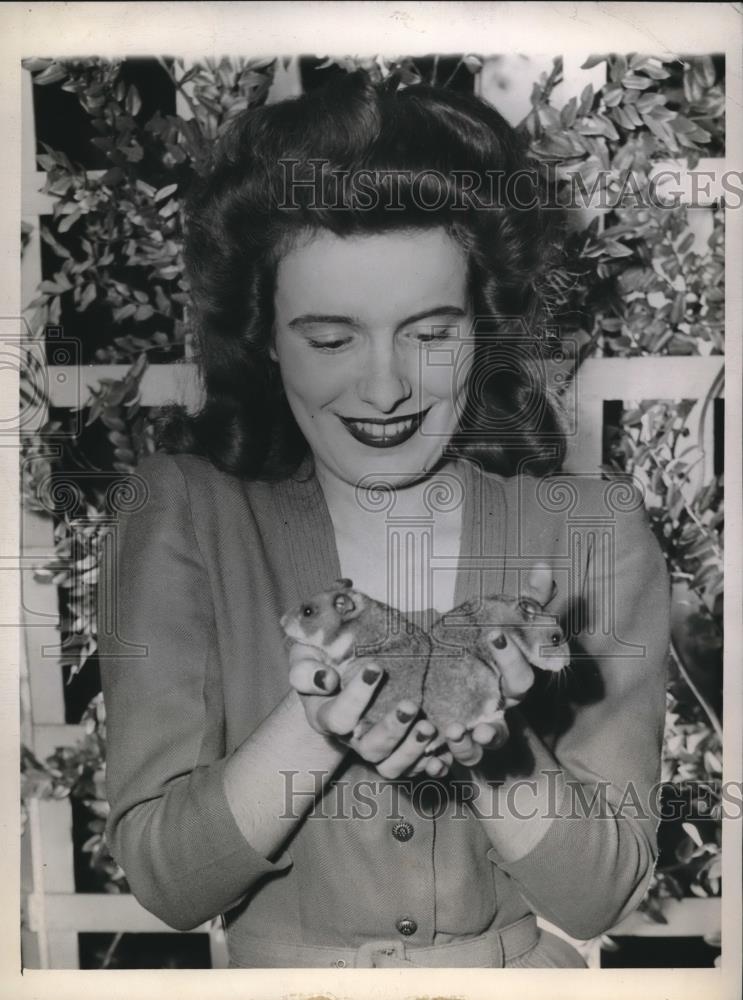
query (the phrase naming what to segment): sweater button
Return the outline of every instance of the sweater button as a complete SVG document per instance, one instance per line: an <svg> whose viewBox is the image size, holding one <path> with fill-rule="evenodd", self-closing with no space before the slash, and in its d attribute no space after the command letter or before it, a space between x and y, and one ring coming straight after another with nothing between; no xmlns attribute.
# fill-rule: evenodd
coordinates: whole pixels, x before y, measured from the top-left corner
<svg viewBox="0 0 743 1000"><path fill-rule="evenodd" d="M399 842L406 842L410 840L414 833L414 828L412 824L406 821L402 821L395 824L392 829L392 834Z"/></svg>
<svg viewBox="0 0 743 1000"><path fill-rule="evenodd" d="M417 922L410 918L403 918L398 920L396 924L397 930L403 935L407 937L413 935L417 930Z"/></svg>

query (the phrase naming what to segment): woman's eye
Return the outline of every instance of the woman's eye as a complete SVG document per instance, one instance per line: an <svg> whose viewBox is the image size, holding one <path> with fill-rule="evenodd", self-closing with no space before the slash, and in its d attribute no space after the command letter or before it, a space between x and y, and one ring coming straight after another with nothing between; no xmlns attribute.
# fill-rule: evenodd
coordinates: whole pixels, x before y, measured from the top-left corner
<svg viewBox="0 0 743 1000"><path fill-rule="evenodd" d="M419 343L427 344L451 339L457 335L457 327L453 326L448 327L436 326L424 327L412 331L412 337Z"/></svg>
<svg viewBox="0 0 743 1000"><path fill-rule="evenodd" d="M312 348L319 350L335 351L345 346L349 343L349 339L330 339L318 340L310 339L308 342Z"/></svg>

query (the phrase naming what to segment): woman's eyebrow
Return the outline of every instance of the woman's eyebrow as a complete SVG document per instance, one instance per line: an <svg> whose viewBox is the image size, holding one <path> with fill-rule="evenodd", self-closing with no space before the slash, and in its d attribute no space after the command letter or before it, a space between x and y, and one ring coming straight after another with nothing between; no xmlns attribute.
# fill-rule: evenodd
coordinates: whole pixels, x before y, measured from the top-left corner
<svg viewBox="0 0 743 1000"><path fill-rule="evenodd" d="M289 321L288 327L294 329L300 329L307 326L318 325L344 325L359 329L363 325L358 319L347 315L309 313L298 316ZM466 316L466 310L461 307L452 305L440 305L422 311L406 318L396 325L398 330L408 325L422 320L441 316L462 317Z"/></svg>
<svg viewBox="0 0 743 1000"><path fill-rule="evenodd" d="M358 328L362 325L360 321L349 316L329 314L304 314L292 319L287 325L293 329L319 324L328 325L344 325Z"/></svg>
<svg viewBox="0 0 743 1000"><path fill-rule="evenodd" d="M459 306L447 305L442 305L421 311L407 318L400 323L397 328L398 329L416 322L426 319L444 316L455 317L462 317L466 316L466 310Z"/></svg>

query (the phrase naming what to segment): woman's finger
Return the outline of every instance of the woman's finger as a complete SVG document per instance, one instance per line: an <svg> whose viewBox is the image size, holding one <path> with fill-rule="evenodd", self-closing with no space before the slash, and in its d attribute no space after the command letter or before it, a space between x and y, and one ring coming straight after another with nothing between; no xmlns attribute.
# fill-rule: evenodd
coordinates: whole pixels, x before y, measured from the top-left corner
<svg viewBox="0 0 743 1000"><path fill-rule="evenodd" d="M403 739L419 713L419 706L413 701L404 700L399 703L393 711L388 713L383 719L369 728L357 739L351 740L351 745L364 760L376 764L387 758Z"/></svg>
<svg viewBox="0 0 743 1000"><path fill-rule="evenodd" d="M447 773L453 762L453 755L450 751L446 751L433 757L426 757L424 768L426 775L433 778L441 777Z"/></svg>
<svg viewBox="0 0 743 1000"><path fill-rule="evenodd" d="M298 693L306 695L326 695L334 693L340 685L340 678L336 670L319 659L306 657L302 659L298 659L290 666L289 677L290 684Z"/></svg>
<svg viewBox="0 0 743 1000"><path fill-rule="evenodd" d="M506 630L494 629L488 636L490 649L502 678L502 690L506 700L506 706L510 707L522 700L533 684L535 677L533 668L509 635Z"/></svg>
<svg viewBox="0 0 743 1000"><path fill-rule="evenodd" d="M492 750L498 749L507 741L509 733L505 719L501 719L493 722L482 722L477 724L472 731L472 737L475 743Z"/></svg>
<svg viewBox="0 0 743 1000"><path fill-rule="evenodd" d="M429 720L423 719L415 724L396 749L391 752L385 759L377 764L377 771L383 778L394 779L412 770L423 754L426 747L436 736L436 729Z"/></svg>
<svg viewBox="0 0 743 1000"><path fill-rule="evenodd" d="M544 606L550 603L556 592L556 583L553 577L552 567L548 563L542 562L535 562L527 575L526 586L522 588L522 594L534 598L540 605Z"/></svg>
<svg viewBox="0 0 743 1000"><path fill-rule="evenodd" d="M459 724L455 724L447 728L446 732L449 749L455 760L465 766L471 766L479 762L483 753L482 747L473 740L472 734Z"/></svg>
<svg viewBox="0 0 743 1000"><path fill-rule="evenodd" d="M322 730L332 735L345 736L353 732L370 701L383 675L383 670L371 662L362 668L335 697L328 699L317 710L317 722Z"/></svg>

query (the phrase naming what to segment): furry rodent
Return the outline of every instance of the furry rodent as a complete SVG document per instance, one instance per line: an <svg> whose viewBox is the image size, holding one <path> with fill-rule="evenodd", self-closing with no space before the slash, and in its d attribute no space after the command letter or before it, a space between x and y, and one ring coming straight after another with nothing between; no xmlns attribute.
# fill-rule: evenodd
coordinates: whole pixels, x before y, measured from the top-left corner
<svg viewBox="0 0 743 1000"><path fill-rule="evenodd" d="M350 580L342 579L283 616L280 623L288 640L320 649L328 663L339 672L342 688L371 660L384 670L386 674L364 716L365 723L374 724L405 698L422 706L423 712L441 732L452 723L460 723L470 730L479 722L489 722L496 727L496 744L502 744L509 735L503 714L505 701L495 654L504 631L533 667L554 671L562 670L570 660L568 646L556 620L531 599L497 595L485 598L478 604L468 601L437 619L429 636L398 611L354 589Z"/></svg>
<svg viewBox="0 0 743 1000"><path fill-rule="evenodd" d="M370 725L378 722L404 698L421 705L422 701L424 680L429 663L431 646L430 638L394 608L373 599L353 588L351 580L341 579L332 587L317 594L282 617L280 623L289 641L301 643L322 651L327 662L339 672L342 688L371 660L386 673L363 717Z"/></svg>

